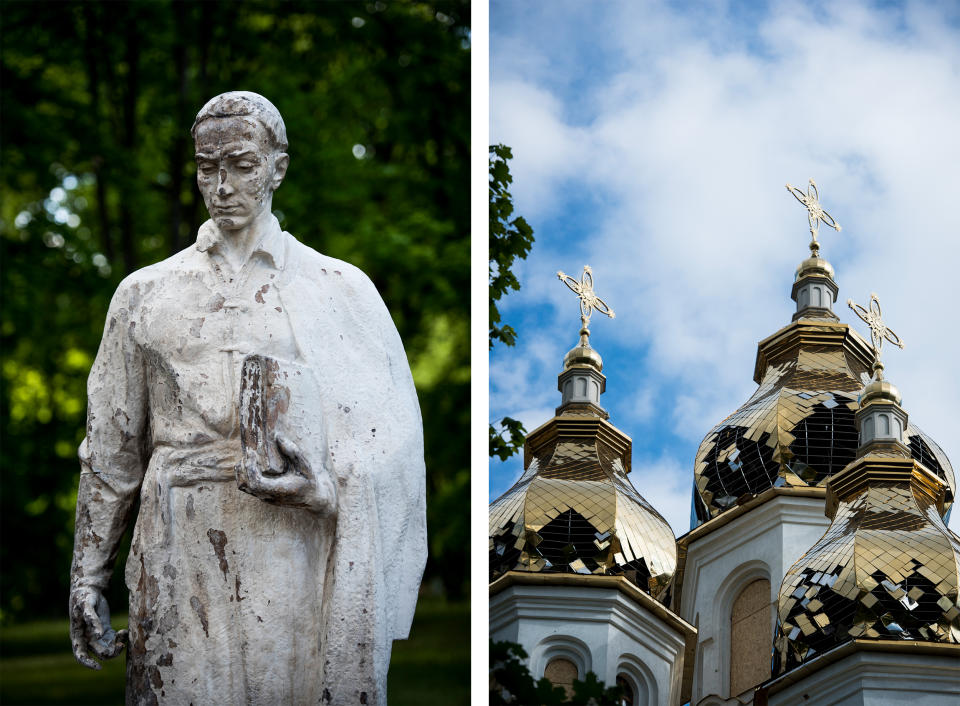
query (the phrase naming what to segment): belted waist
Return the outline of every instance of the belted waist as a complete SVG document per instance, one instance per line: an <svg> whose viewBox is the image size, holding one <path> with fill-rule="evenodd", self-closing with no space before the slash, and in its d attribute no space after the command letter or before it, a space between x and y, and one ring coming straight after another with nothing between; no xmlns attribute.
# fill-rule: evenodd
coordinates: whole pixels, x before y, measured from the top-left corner
<svg viewBox="0 0 960 706"><path fill-rule="evenodd" d="M199 445L177 446L160 444L155 447L148 466L148 475L153 475L162 486L171 487L189 486L206 481L218 482L235 480L235 469L240 459L241 447L239 438L217 440Z"/></svg>

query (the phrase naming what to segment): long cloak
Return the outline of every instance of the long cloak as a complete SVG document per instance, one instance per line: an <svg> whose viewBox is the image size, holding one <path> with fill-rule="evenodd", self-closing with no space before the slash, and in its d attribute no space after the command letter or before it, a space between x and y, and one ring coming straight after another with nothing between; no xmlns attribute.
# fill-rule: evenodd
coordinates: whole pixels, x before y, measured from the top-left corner
<svg viewBox="0 0 960 706"><path fill-rule="evenodd" d="M214 438L167 428L178 423L156 409L177 410L178 374L149 340L151 317L178 317L176 293L196 286L205 246L220 237L212 221L202 225L197 245L125 279L113 299L101 347L88 383L88 431L80 452L83 471L78 502L74 583L103 587L134 500L139 496L140 508L125 574L131 597L127 703L252 703L385 704L391 640L407 637L426 554L422 422L408 365L397 331L371 281L353 266L317 253L273 225L271 253L282 265L271 278L269 295L289 321L289 355L280 358L277 384L288 391L288 402L275 426L299 446L314 469L328 469L336 480L338 498L336 518L321 518L305 509L270 505L237 489L233 469L239 459L239 437ZM165 434L180 441L164 444Z"/></svg>

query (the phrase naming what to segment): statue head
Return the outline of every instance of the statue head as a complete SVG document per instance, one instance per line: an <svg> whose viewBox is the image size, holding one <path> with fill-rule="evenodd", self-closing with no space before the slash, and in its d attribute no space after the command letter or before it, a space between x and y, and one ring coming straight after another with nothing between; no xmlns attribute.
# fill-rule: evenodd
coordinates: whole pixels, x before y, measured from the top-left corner
<svg viewBox="0 0 960 706"><path fill-rule="evenodd" d="M285 125L276 107L261 95L245 91L231 91L214 97L199 111L191 131L194 138L198 185L210 216L222 231L238 231L247 227L272 208L272 193L280 186L289 163Z"/></svg>

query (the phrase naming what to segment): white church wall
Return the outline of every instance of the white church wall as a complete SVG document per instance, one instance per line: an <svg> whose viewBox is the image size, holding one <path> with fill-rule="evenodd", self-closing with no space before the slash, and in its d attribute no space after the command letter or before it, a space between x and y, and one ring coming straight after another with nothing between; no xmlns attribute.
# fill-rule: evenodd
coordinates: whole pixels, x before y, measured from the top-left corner
<svg viewBox="0 0 960 706"><path fill-rule="evenodd" d="M960 662L955 655L942 656L865 651L857 651L834 663L804 676L801 680L769 696L769 706L788 706L816 704L827 706L902 706L906 703L916 706L943 706L960 703Z"/></svg>
<svg viewBox="0 0 960 706"><path fill-rule="evenodd" d="M685 636L616 588L544 585L512 585L493 595L490 601L490 637L494 640L508 640L520 643L529 655L529 668L535 679L539 679L551 659L562 656L577 665L580 679L591 670L607 685L613 685L620 674L627 679L639 704L679 704L685 646Z"/></svg>
<svg viewBox="0 0 960 706"><path fill-rule="evenodd" d="M772 498L703 536L695 539L688 545L679 615L698 629L697 663L695 669L691 703L696 704L709 695L715 695L724 699L737 694L730 694L731 617L734 601L744 588L758 578L770 581L770 613L769 642L771 651L776 618L776 599L783 577L792 564L824 534L830 521L824 516L824 499L776 493Z"/></svg>

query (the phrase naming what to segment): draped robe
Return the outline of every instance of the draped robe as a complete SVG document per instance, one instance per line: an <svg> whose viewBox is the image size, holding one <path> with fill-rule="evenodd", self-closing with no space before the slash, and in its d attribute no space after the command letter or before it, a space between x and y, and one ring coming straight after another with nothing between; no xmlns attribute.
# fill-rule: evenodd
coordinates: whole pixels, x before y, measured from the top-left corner
<svg viewBox="0 0 960 706"><path fill-rule="evenodd" d="M408 635L426 554L422 423L410 372L399 336L373 284L355 266L321 255L297 241L274 222L242 270L233 273L218 251L222 236L211 220L200 228L196 245L124 279L111 302L101 346L88 381L88 425L80 451L81 471L72 584L104 588L135 500L141 501L125 575L130 594L130 636L127 661L128 704L384 704L391 643ZM322 517L304 508L269 504L238 489L234 472L241 450L238 409L241 364L249 354L276 361L275 384L286 397L275 428L298 446L315 473L331 473L338 491L336 516Z"/></svg>

